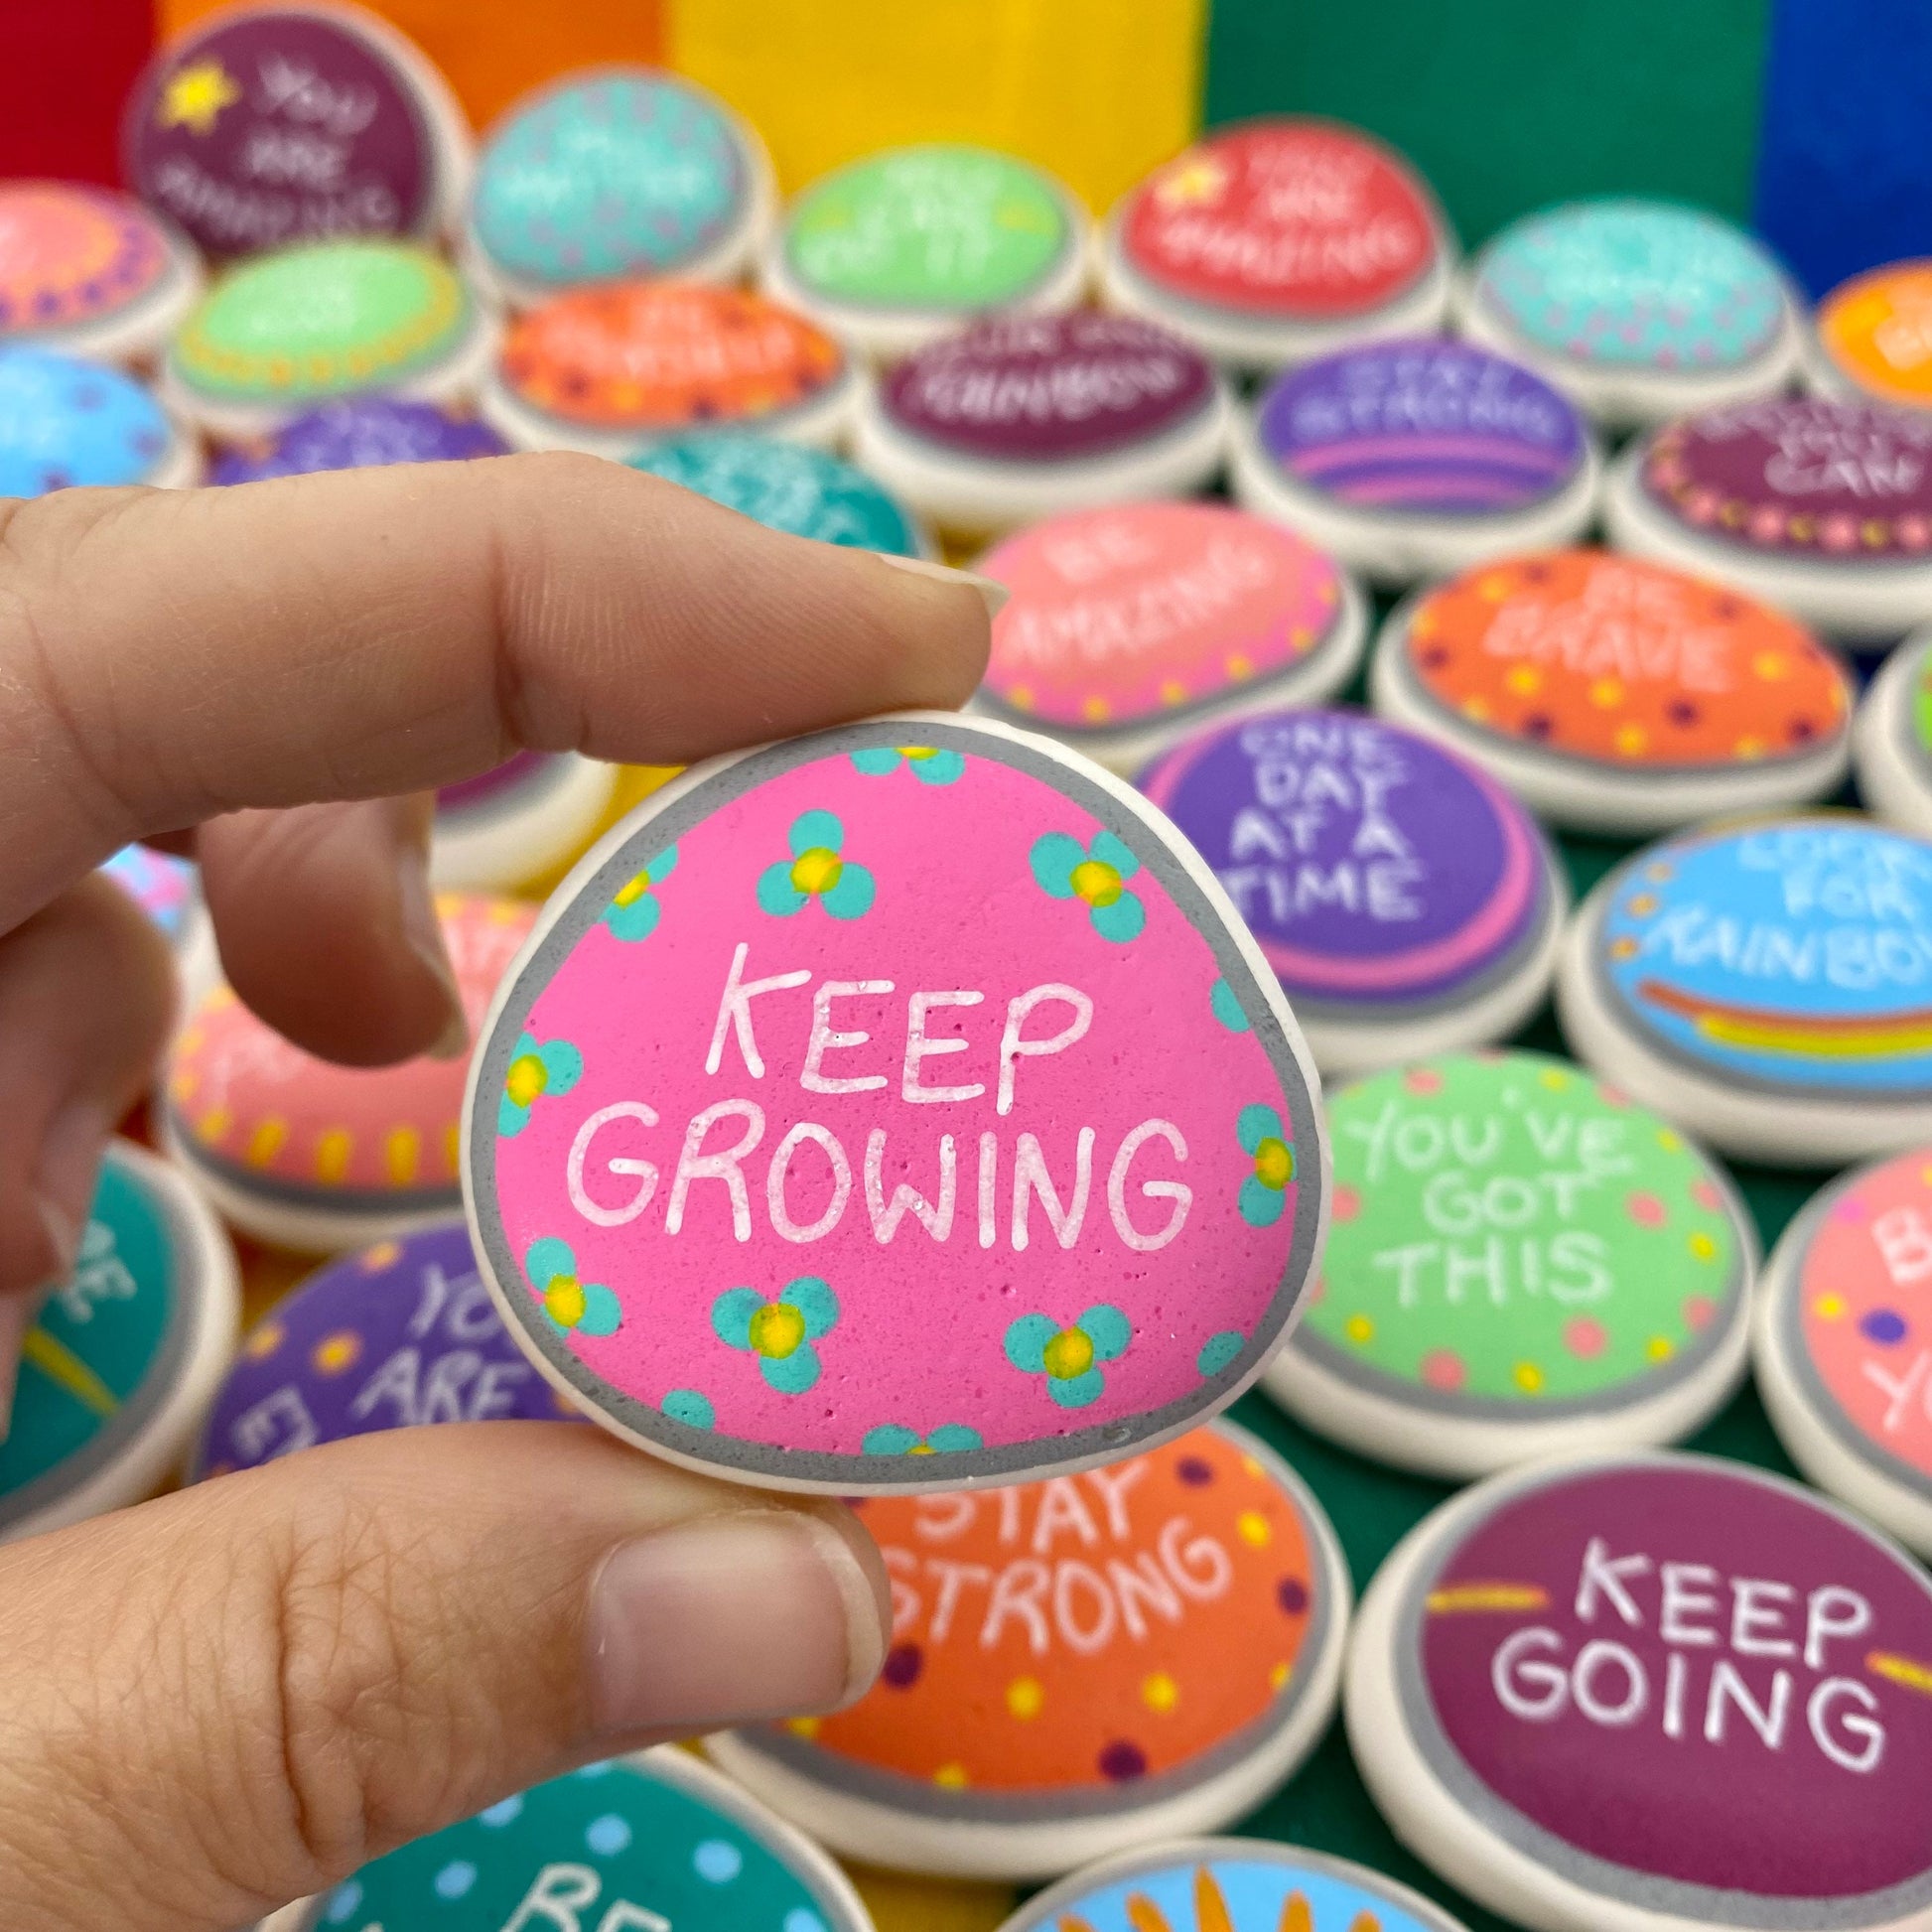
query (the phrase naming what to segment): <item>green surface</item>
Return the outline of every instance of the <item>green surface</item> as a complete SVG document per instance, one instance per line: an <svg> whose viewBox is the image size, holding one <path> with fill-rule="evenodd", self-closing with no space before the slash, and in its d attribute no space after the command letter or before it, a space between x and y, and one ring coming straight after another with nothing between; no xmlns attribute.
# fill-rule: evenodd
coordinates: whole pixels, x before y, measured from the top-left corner
<svg viewBox="0 0 1932 1932"><path fill-rule="evenodd" d="M1338 1717L1317 1751L1288 1784L1240 1829L1327 1852L1376 1867L1436 1898L1477 1932L1505 1932L1506 1922L1476 1906L1439 1879L1399 1845L1375 1809L1355 1769ZM1234 1407L1233 1416L1280 1450L1311 1484L1337 1528L1358 1595L1393 1547L1424 1515L1454 1492L1455 1485L1387 1470L1329 1445L1293 1422L1264 1397L1251 1394ZM1796 1474L1769 1426L1754 1389L1748 1383L1728 1407L1685 1446ZM1788 1220L1828 1176L1725 1164L1748 1203L1767 1253ZM1634 845L1622 842L1567 839L1562 842L1573 887L1579 897ZM1568 1056L1555 1020L1547 1010L1518 1036L1521 1044Z"/></svg>
<svg viewBox="0 0 1932 1932"><path fill-rule="evenodd" d="M1561 199L1601 194L1654 195L1701 204L1741 221L1749 216L1769 0L1586 0L1565 7L1535 0L1366 0L1335 7L1318 0L1214 0L1209 31L1205 116L1208 125L1265 112L1315 112L1366 126L1405 151L1437 189L1466 247L1478 243L1513 216Z"/></svg>

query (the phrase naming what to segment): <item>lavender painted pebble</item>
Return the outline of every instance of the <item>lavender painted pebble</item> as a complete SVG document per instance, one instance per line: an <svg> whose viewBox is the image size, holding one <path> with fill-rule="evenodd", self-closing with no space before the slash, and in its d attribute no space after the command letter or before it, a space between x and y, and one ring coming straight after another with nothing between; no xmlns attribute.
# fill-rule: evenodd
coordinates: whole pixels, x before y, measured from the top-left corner
<svg viewBox="0 0 1932 1932"><path fill-rule="evenodd" d="M1223 459L1230 411L1221 381L1202 354L1158 325L1127 317L1077 311L1062 316L1001 316L947 337L909 356L882 380L861 410L856 456L914 508L944 526L965 531L998 532L1051 514L1110 502L1189 493L1213 478Z"/></svg>
<svg viewBox="0 0 1932 1932"><path fill-rule="evenodd" d="M308 1447L367 1433L426 1424L518 1418L556 1420L571 1413L509 1338L480 1276L465 1223L456 1220L339 1258L313 1275L248 1333L208 1416L196 1460L203 1476L255 1466Z"/></svg>
<svg viewBox="0 0 1932 1932"><path fill-rule="evenodd" d="M1915 1932L1932 1924L1932 1814L1923 1801L1922 1769L1932 1750L1932 1583L1888 1541L1814 1493L1757 1469L1711 1458L1661 1453L1542 1464L1479 1484L1428 1518L1384 1565L1363 1602L1345 1681L1349 1739L1371 1794L1408 1847L1467 1894L1535 1932L1674 1932L1707 1924L1750 1932Z"/></svg>
<svg viewBox="0 0 1932 1932"><path fill-rule="evenodd" d="M471 416L438 405L388 396L365 396L334 401L299 417L274 434L219 456L209 474L211 483L225 484L320 472L414 463L463 460L506 454L508 446L488 426Z"/></svg>
<svg viewBox="0 0 1932 1932"><path fill-rule="evenodd" d="M1140 787L1176 822L1234 899L1287 993L1323 1071L1357 1071L1506 1037L1541 1001L1552 972L1567 897L1548 843L1526 810L1498 783L1461 757L1409 731L1354 712L1286 709L1260 713L1195 733L1142 774Z"/></svg>
<svg viewBox="0 0 1932 1932"><path fill-rule="evenodd" d="M1236 439L1235 492L1246 507L1297 528L1381 584L1400 585L1526 549L1573 541L1588 526L1595 498L1599 466L1591 438L1576 405L1532 370L1471 344L1414 338L1346 349L1285 374L1268 389Z"/></svg>

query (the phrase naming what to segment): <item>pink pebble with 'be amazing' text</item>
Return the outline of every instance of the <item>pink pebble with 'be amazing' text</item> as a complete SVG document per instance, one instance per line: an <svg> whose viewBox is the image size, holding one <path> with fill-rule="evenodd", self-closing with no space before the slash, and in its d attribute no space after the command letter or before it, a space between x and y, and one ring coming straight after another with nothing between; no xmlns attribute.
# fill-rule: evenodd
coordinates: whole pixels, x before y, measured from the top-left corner
<svg viewBox="0 0 1932 1932"><path fill-rule="evenodd" d="M994 724L922 713L854 726L697 766L605 838L553 898L485 1024L466 1105L466 1187L479 1254L516 1336L555 1382L602 1423L676 1459L771 1486L863 1493L1020 1480L1117 1457L1192 1427L1247 1387L1285 1338L1321 1242L1328 1173L1306 1052L1278 985L1211 876L1160 814L1120 783L1049 743Z"/></svg>

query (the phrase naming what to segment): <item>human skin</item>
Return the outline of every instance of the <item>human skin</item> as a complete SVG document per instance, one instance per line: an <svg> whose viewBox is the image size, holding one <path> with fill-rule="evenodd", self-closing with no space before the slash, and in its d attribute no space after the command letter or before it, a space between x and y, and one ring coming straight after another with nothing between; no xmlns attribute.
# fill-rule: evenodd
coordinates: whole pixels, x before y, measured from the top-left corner
<svg viewBox="0 0 1932 1932"><path fill-rule="evenodd" d="M526 457L329 474L207 491L69 490L25 504L0 498L0 1418L38 1296L71 1264L106 1136L151 1079L174 1002L171 960L143 914L90 869L130 838L195 853L230 982L261 1017L314 1053L365 1065L468 1044L427 888L428 793L527 748L661 764L898 706L957 705L976 685L988 646L988 604L972 579L781 536L656 480L590 457ZM744 1491L659 1464L591 1429L523 1423L449 1426L352 1439L0 1551L0 1922L52 1932L221 1932L332 1882L370 1858L576 1763L726 1724L834 1707L862 1693L883 1656L887 1590L876 1549L844 1508Z"/></svg>

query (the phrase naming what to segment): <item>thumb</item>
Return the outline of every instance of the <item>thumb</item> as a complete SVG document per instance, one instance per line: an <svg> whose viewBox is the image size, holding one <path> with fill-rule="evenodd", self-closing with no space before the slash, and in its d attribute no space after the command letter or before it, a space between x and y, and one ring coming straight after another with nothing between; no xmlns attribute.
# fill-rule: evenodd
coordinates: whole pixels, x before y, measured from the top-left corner
<svg viewBox="0 0 1932 1932"><path fill-rule="evenodd" d="M60 1932L217 1932L332 1884L368 1860L581 1762L732 1723L834 1708L862 1692L883 1657L886 1587L879 1555L848 1511L740 1491L655 1462L582 1425L519 1423L439 1426L348 1440L0 1552L0 1923Z"/></svg>

